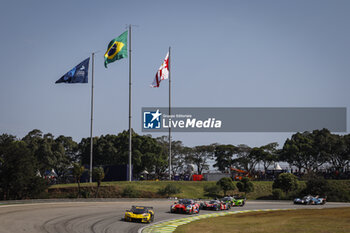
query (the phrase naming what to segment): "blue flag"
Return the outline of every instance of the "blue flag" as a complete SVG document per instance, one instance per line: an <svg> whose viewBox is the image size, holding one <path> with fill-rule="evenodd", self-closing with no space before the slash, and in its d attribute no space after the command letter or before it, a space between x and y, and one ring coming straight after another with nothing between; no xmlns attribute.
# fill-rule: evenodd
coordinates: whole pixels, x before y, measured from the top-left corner
<svg viewBox="0 0 350 233"><path fill-rule="evenodd" d="M54 83L88 83L88 73L89 63L90 57L89 57L79 64L72 69L64 75L58 80Z"/></svg>

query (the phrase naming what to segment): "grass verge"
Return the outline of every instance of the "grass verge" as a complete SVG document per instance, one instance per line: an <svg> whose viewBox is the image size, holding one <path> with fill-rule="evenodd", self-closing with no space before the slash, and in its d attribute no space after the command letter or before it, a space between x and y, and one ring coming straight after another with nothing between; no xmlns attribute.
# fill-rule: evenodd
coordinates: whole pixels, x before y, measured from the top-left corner
<svg viewBox="0 0 350 233"><path fill-rule="evenodd" d="M158 193L158 189L164 188L168 184L173 184L180 188L181 192L175 196L179 198L192 198L196 199L201 198L209 198L204 195L203 187L213 184L217 182L205 181L134 181L132 182L122 181L116 182L103 182L99 192L99 197L108 198L116 198L123 197L123 191L126 187L130 186L138 193L140 197L148 198L161 197ZM53 185L48 190L48 194L49 198L75 198L77 191L77 184L65 184L61 185ZM271 195L272 189L272 182L254 182L255 191L248 194L248 199L257 199L266 196ZM95 193L96 183L83 183L81 186L83 191L91 196ZM228 194L235 194L239 193L237 189L232 192L228 192Z"/></svg>
<svg viewBox="0 0 350 233"><path fill-rule="evenodd" d="M169 184L173 184L182 190L179 194L173 195L179 198L192 198L196 199L203 198L209 198L204 195L203 187L217 183L210 181L135 181L131 182L125 181L117 181L115 182L103 182L101 188L100 188L98 197L103 198L115 198L126 197L124 191L126 188L133 191L133 197L146 198L158 198L165 197L158 193L158 190L163 188ZM61 185L53 185L48 189L47 198L75 198L77 195L77 184L63 184ZM260 199L272 199L272 181L253 181L254 187L254 191L247 194L247 198L251 200ZM83 183L81 184L83 195L82 196L87 198L94 197L96 190L96 183ZM350 180L331 180L333 187L345 187L348 193L350 190ZM300 181L298 190L291 194L289 199L299 195L300 192L306 185L305 181ZM233 191L228 192L229 195L238 194L242 195L244 193L239 193L237 189ZM329 201L339 201L337 200L332 200L329 196Z"/></svg>
<svg viewBox="0 0 350 233"><path fill-rule="evenodd" d="M260 212L256 212L243 214L231 215L220 217L209 218L192 222L192 223L180 226L176 229L175 233L184 233L191 232L212 233L217 232L236 233L240 232L261 233L279 232L280 233L305 232L310 233L341 233L350 232L350 208L334 208L330 209L306 209L282 211Z"/></svg>

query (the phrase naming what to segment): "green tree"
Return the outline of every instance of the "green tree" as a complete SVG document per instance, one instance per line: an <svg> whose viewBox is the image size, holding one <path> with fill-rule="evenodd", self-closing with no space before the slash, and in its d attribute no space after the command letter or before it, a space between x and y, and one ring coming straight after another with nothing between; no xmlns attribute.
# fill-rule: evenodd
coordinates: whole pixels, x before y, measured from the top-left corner
<svg viewBox="0 0 350 233"><path fill-rule="evenodd" d="M6 149L12 142L16 141L16 137L12 135L7 134L4 134L0 135L0 168L4 161L4 157L6 150Z"/></svg>
<svg viewBox="0 0 350 233"><path fill-rule="evenodd" d="M177 140L177 141L172 140L171 150L172 152L172 168L173 176L179 172L181 168L182 168L190 163L188 156L188 148L183 145L182 141ZM169 155L169 141L168 136L162 136L156 138L157 142L161 145L166 154Z"/></svg>
<svg viewBox="0 0 350 233"><path fill-rule="evenodd" d="M104 169L101 167L95 167L92 172L93 181L94 179L97 183L97 187L95 197L96 199L98 196L99 189L101 185L101 183L105 176Z"/></svg>
<svg viewBox="0 0 350 233"><path fill-rule="evenodd" d="M63 146L65 153L66 156L72 161L77 161L78 157L77 159L78 147L78 143L73 140L72 137L68 137L61 135L55 139L55 142Z"/></svg>
<svg viewBox="0 0 350 233"><path fill-rule="evenodd" d="M112 165L119 164L120 160L120 156L118 153L118 149L116 145L118 139L116 135L112 135L106 134L108 135L97 137L93 137L93 161L95 166L108 165ZM80 154L79 155L82 164L90 164L90 150L91 142L90 138L83 138L79 145L79 150Z"/></svg>
<svg viewBox="0 0 350 233"><path fill-rule="evenodd" d="M222 172L224 172L231 167L233 163L234 157L237 153L238 152L237 147L236 147L232 145L216 145L215 148L214 155L216 163L215 162L214 167L216 167Z"/></svg>
<svg viewBox="0 0 350 233"><path fill-rule="evenodd" d="M52 154L52 159L49 165L50 167L54 169L58 177L59 182L65 182L68 177L69 173L69 168L73 162L77 162L77 158L78 144L74 141L73 141L71 137L66 137L62 135L55 139L51 146Z"/></svg>
<svg viewBox="0 0 350 233"><path fill-rule="evenodd" d="M225 177L221 178L218 182L217 180L217 185L221 187L221 188L224 192L225 197L227 192L227 191L234 190L235 188L235 186L231 178L227 177Z"/></svg>
<svg viewBox="0 0 350 233"><path fill-rule="evenodd" d="M138 163L136 167L134 167L135 172L138 174L145 170L145 169L150 172L154 171L155 174L160 177L164 175L168 167L168 150L165 151L163 147L158 143L156 139L153 138L149 135L142 135L144 136L137 135L133 143L135 147L133 150L133 154L136 154L138 157Z"/></svg>
<svg viewBox="0 0 350 233"><path fill-rule="evenodd" d="M281 159L289 163L290 165L295 166L299 169L299 171L303 168L307 170L307 172L316 171L318 170L318 168L327 162L327 154L329 154L328 148L329 146L328 140L330 136L330 132L326 129L321 130L314 130L311 134L310 132L298 133L292 135L291 139L287 139L285 143L281 152Z"/></svg>
<svg viewBox="0 0 350 233"><path fill-rule="evenodd" d="M132 150L133 154L132 159L133 171L133 175L137 176L146 169L149 173L154 172L159 176L164 173L167 168L167 155L162 146L157 141L157 140L148 135L139 135L133 132L132 135ZM94 166L112 165L128 165L129 157L129 134L127 130L117 135L107 135L93 138ZM84 138L79 145L79 156L83 164L89 164L90 158L90 138Z"/></svg>
<svg viewBox="0 0 350 233"><path fill-rule="evenodd" d="M273 185L273 189L274 189L278 188L282 190L287 194L292 191L295 191L298 187L298 180L296 176L290 173L281 173L274 182Z"/></svg>
<svg viewBox="0 0 350 233"><path fill-rule="evenodd" d="M7 134L4 134L0 135L0 148L8 146L9 144L15 141L16 141L16 137L12 135Z"/></svg>
<svg viewBox="0 0 350 233"><path fill-rule="evenodd" d="M344 171L344 170L348 165L349 167L350 159L350 134L342 136L340 135L329 134L324 138L323 145L323 153L325 153L327 157L327 161L331 164L333 169L340 172Z"/></svg>
<svg viewBox="0 0 350 233"><path fill-rule="evenodd" d="M27 145L30 150L34 155L38 162L38 169L41 175L44 175L45 171L46 169L47 171L47 165L46 156L41 153L46 153L45 149L47 149L47 146L43 145L43 134L40 130L36 129L35 129L31 131L24 137L22 139ZM47 156L50 157L50 156L51 155Z"/></svg>
<svg viewBox="0 0 350 233"><path fill-rule="evenodd" d="M23 138L22 137L22 141L26 142L26 143L30 149L30 150L34 152L38 149L40 142L42 138L43 133L39 130L37 129L35 129L31 131Z"/></svg>
<svg viewBox="0 0 350 233"><path fill-rule="evenodd" d="M4 168L5 164L4 163L5 159L5 155L7 147L13 142L16 140L16 137L12 135L7 134L4 134L0 135L0 199L1 201L4 192L3 189L3 183L2 185L3 180L1 178L1 172Z"/></svg>
<svg viewBox="0 0 350 233"><path fill-rule="evenodd" d="M189 152L188 158L189 160L190 161L196 165L197 169L197 174L202 174L203 170L208 169L209 169L209 160L213 158L213 156L215 145L211 145L207 146L203 145L204 146L197 146L193 148Z"/></svg>
<svg viewBox="0 0 350 233"><path fill-rule="evenodd" d="M314 130L311 135L313 144L312 145L312 163L313 161L312 171L318 172L318 169L327 162L328 162L329 154L334 150L331 145L332 143L330 142L333 137L329 130L324 128L325 129L319 130Z"/></svg>
<svg viewBox="0 0 350 233"><path fill-rule="evenodd" d="M250 181L248 177L244 177L243 179L236 184L237 187L240 192L244 192L245 194L246 196L247 194L248 193L253 192L254 190L254 186L252 182Z"/></svg>
<svg viewBox="0 0 350 233"><path fill-rule="evenodd" d="M291 165L297 167L299 171L300 172L302 168L307 167L308 167L309 155L309 151L311 151L312 145L311 147L311 142L310 138L307 137L306 134L297 133L293 135L292 135L291 139L287 139L285 143L284 144L281 155L282 155L282 159L287 162Z"/></svg>
<svg viewBox="0 0 350 233"><path fill-rule="evenodd" d="M270 143L259 148L263 149L262 150L262 152L258 157L259 162L262 162L264 169L265 173L267 171L268 167L278 161L279 157L279 150L277 149L278 145L277 141L272 143Z"/></svg>
<svg viewBox="0 0 350 233"><path fill-rule="evenodd" d="M84 166L83 166L79 163L73 163L72 172L74 178L78 185L78 192L77 197L79 198L81 193L80 184L80 179L83 174L85 170Z"/></svg>
<svg viewBox="0 0 350 233"><path fill-rule="evenodd" d="M172 144L172 168L173 174L174 176L177 172L178 174L181 168L182 169L190 164L191 164L191 162L189 156L191 150L187 149L189 148L184 146L183 145L181 141L174 141Z"/></svg>
<svg viewBox="0 0 350 233"><path fill-rule="evenodd" d="M233 165L237 168L247 171L248 173L252 173L252 172L259 161L256 151L259 148L253 148L253 149L246 145L242 144L241 144L237 146L237 159L236 157L233 161Z"/></svg>
<svg viewBox="0 0 350 233"><path fill-rule="evenodd" d="M7 200L12 199L16 199L37 198L40 194L44 192L47 187L46 181L41 177L37 175L38 168L38 164L32 152L28 148L26 143L22 141L12 141L8 138L9 139L6 143L1 145L1 153L2 161L0 164L0 195L3 199Z"/></svg>
<svg viewBox="0 0 350 233"><path fill-rule="evenodd" d="M38 129L34 129L25 136L22 140L27 143L28 147L34 154L38 162L39 170L40 174L44 175L46 171L50 171L54 169L60 181L65 181L64 177L67 175L69 166L70 166L71 162L76 161L77 151L77 143L73 141L71 137L60 136L54 140L54 136L50 133L44 134Z"/></svg>

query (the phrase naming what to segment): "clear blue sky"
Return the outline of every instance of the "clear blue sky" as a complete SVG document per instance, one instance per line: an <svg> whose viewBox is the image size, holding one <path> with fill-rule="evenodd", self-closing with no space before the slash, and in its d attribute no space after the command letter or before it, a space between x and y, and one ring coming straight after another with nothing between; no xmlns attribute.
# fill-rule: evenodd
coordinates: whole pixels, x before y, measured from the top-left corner
<svg viewBox="0 0 350 233"><path fill-rule="evenodd" d="M22 137L35 127L45 133L49 132L55 135L71 136L78 142L84 137L89 137L91 84L55 84L56 80L95 51L100 51L95 58L95 90L94 135L116 134L128 128L128 58L109 65L108 70L103 67L103 55L110 40L125 32L125 24L135 24L132 35L133 127L137 133L141 133L141 108L148 106L168 106L168 81L163 81L159 89L153 89L149 86L169 47L172 46L172 67L173 107L350 107L350 26L350 0L307 0L205 1L56 1L34 0L30 1L2 0L0 11L1 42L0 47L0 133L7 133ZM282 143L292 133L174 133L174 138L182 141L188 146L215 143L246 144L256 146L275 141Z"/></svg>

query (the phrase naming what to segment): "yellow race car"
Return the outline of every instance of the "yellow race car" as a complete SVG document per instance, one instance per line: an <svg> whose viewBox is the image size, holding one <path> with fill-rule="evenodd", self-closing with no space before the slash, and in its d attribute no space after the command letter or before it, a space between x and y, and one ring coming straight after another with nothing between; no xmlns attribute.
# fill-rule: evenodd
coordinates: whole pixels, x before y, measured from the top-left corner
<svg viewBox="0 0 350 233"><path fill-rule="evenodd" d="M144 223L149 223L153 221L154 219L154 214L153 207L137 206L132 206L132 208L131 209L126 211L124 220L127 221L132 221Z"/></svg>

